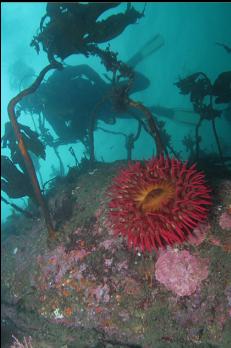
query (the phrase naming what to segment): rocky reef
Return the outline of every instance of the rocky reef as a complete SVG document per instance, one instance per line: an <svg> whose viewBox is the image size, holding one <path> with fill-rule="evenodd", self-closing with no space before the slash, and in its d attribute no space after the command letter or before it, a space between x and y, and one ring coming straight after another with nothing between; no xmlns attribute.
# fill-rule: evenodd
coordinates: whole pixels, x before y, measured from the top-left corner
<svg viewBox="0 0 231 348"><path fill-rule="evenodd" d="M47 246L47 231L42 219L29 220L21 216L14 217L14 223L8 224L2 244L2 327L5 340L2 347L9 347L13 334L22 341L25 336L31 336L30 343L33 347L66 347L70 348L97 347L141 347L146 348L157 347L231 347L230 324L231 308L230 247L230 222L231 182L227 180L211 180L214 200L207 223L202 225L195 230L195 237L188 240L181 245L150 253L143 253L137 250L129 250L126 241L121 237L115 237L108 221L108 198L105 192L120 168L126 166L127 162L120 161L113 164L96 163L94 169L62 182L57 182L54 195L48 198L54 212L53 217L57 217L57 239ZM173 267L170 271L169 261Z"/></svg>

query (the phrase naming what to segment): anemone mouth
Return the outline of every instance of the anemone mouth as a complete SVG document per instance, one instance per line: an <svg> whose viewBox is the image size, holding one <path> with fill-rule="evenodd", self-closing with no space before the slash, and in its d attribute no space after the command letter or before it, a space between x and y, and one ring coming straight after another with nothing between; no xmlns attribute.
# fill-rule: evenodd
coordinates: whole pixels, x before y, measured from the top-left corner
<svg viewBox="0 0 231 348"><path fill-rule="evenodd" d="M210 191L205 182L205 177L203 173L196 170L194 165L188 168L186 163L173 159L161 157L147 161L145 167L138 162L124 170L116 177L110 189L110 194L111 200L109 204L110 209L110 223L115 234L127 237L128 246L150 252L153 249L157 250L168 245L181 244L193 233L193 229L201 222L205 220L208 214L208 206L212 204L211 199Z"/></svg>
<svg viewBox="0 0 231 348"><path fill-rule="evenodd" d="M136 196L134 200L136 201L138 206L141 211L145 213L159 211L173 200L175 193L175 188L173 184L169 182L165 181L167 182L163 182L148 186L148 187L141 190L140 191Z"/></svg>

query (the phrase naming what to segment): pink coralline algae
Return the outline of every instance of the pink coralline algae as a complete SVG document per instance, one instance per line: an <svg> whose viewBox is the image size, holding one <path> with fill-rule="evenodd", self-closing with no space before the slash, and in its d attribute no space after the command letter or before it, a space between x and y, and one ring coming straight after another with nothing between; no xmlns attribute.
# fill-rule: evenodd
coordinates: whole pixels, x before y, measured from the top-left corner
<svg viewBox="0 0 231 348"><path fill-rule="evenodd" d="M106 303L108 303L110 299L109 290L110 292L110 290L107 284L102 285L104 286L100 285L97 287L90 290L90 295L93 295L97 303L97 304L101 302Z"/></svg>
<svg viewBox="0 0 231 348"><path fill-rule="evenodd" d="M72 250L68 252L66 251L64 246L62 245L51 252L49 252L45 255L41 256L38 256L37 260L42 270L43 285L48 287L52 287L56 284L60 284L64 276L68 273L81 261L90 253L84 249L76 250ZM77 279L79 279L82 277L81 274L84 270L84 264L81 265L76 272L71 275Z"/></svg>
<svg viewBox="0 0 231 348"><path fill-rule="evenodd" d="M99 244L99 247L102 247L106 250L110 250L116 243L114 239L108 239L106 240L105 240Z"/></svg>
<svg viewBox="0 0 231 348"><path fill-rule="evenodd" d="M205 240L206 236L211 228L211 226L207 223L199 223L197 227L193 229L193 234L189 236L188 241L189 243L193 245L198 246Z"/></svg>
<svg viewBox="0 0 231 348"><path fill-rule="evenodd" d="M203 280L207 278L208 274L208 259L201 259L190 254L187 250L179 251L170 250L161 254L156 263L155 268L155 275L157 280L161 283L165 285L167 289L171 290L179 296L188 296L192 294L196 291Z"/></svg>
<svg viewBox="0 0 231 348"><path fill-rule="evenodd" d="M231 230L231 214L227 212L224 212L220 217L219 224L222 229L227 230Z"/></svg>

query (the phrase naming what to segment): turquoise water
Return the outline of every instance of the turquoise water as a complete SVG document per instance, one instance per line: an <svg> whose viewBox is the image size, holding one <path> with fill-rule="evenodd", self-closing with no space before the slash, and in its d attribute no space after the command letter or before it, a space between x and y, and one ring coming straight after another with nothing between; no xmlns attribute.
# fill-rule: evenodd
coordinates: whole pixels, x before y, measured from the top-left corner
<svg viewBox="0 0 231 348"><path fill-rule="evenodd" d="M147 108L154 105L179 110L174 120L160 115L158 120L165 121L165 128L171 137L172 144L176 152L181 152L181 159L188 159L188 153L182 145L183 136L195 133L195 123L191 112L193 108L188 96L182 95L174 84L178 79L186 77L196 72L204 72L213 83L220 73L231 70L230 54L215 42L224 43L230 47L231 27L231 5L223 3L193 3L187 4L173 3L147 3L144 17L137 20L136 24L130 25L118 36L110 40L111 51L118 52L118 58L126 62L143 47L145 43L157 35L162 44L155 52L142 59L136 67L136 71L142 73L150 82L148 88L131 94L132 99L142 102ZM45 14L46 3L2 3L2 117L1 121L2 129L1 137L4 133L4 125L8 120L7 105L10 100L18 91L20 87L18 82L13 83L15 76L14 64L18 62L21 69L16 67L19 76L23 74L22 64L35 74L28 81L32 82L34 77L48 64L47 54L41 49L39 55L30 44L39 27L40 19ZM101 127L110 131L119 132L126 134L135 133L137 129L137 121L133 119L124 119L116 116L116 123L112 124L99 120L98 125L99 129L95 130L95 155L97 160L108 162L126 158L125 136L121 135L112 136L100 129ZM135 143L132 153L132 159L149 159L155 152L153 145L153 140L142 127L141 135ZM55 170L59 171L59 160L50 146L46 146L46 160L39 159L41 179L44 183L51 178ZM217 130L223 149L224 155L230 155L230 142L229 135L231 130L230 109L225 116L216 119ZM72 146L79 162L83 157L86 149L82 142L77 142L59 146L58 150L64 166L65 174L68 170L68 166L74 166L74 160L67 148ZM75 54L65 59L65 64L72 65L86 64L96 71L103 80L107 82L105 78L106 70L97 57L86 58L83 54ZM209 152L217 152L217 147L212 131L211 124L206 120L201 127L202 147ZM20 117L20 122L34 130L38 123L38 115L34 114L34 123L31 116L22 111ZM107 11L99 19L104 19L111 15L126 10L127 5L123 4ZM3 221L10 213L12 208L2 203L2 217ZM20 206L25 206L27 198L10 200ZM50 124L45 123L55 140L59 138ZM142 11L144 6L142 3L134 3L135 9ZM2 155L10 156L9 148L3 148ZM106 49L108 42L98 45ZM48 73L45 79L52 75ZM90 100L92 95L87 95ZM224 104L217 107L223 108ZM3 193L4 198L8 197Z"/></svg>

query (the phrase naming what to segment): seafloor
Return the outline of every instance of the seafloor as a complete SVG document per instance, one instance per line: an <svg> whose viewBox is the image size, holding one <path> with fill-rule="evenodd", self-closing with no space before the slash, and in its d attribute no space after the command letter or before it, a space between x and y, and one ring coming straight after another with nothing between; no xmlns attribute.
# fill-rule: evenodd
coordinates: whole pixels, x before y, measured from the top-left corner
<svg viewBox="0 0 231 348"><path fill-rule="evenodd" d="M230 230L221 227L220 217L231 205L231 181L217 178L209 180L213 190L214 203L210 213L206 234L202 231L195 243L185 243L177 248L187 250L196 257L206 259L209 265L209 275L191 296L178 296L158 281L155 276L155 264L158 256L154 253L145 255L128 249L124 240L114 237L107 221L107 188L120 167L126 165L126 161L112 164L98 163L95 168L79 175L73 168L67 177L56 181L49 199L49 205L52 212L57 231L57 240L47 243L47 231L42 219L31 220L18 215L12 217L3 225L2 244L2 347L10 347L12 332L21 342L24 337L32 336L32 348L41 347L69 348L132 347L153 348L168 347L231 347L231 285Z"/></svg>

